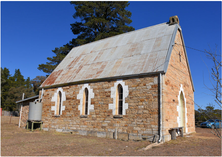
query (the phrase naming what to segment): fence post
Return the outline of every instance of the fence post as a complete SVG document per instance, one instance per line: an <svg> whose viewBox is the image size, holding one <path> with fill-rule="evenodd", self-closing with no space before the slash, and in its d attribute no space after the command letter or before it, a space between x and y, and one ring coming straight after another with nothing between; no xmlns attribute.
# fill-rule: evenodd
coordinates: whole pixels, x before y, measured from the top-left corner
<svg viewBox="0 0 222 157"><path fill-rule="evenodd" d="M10 113L10 125L11 123L11 118L12 116L10 111Z"/></svg>

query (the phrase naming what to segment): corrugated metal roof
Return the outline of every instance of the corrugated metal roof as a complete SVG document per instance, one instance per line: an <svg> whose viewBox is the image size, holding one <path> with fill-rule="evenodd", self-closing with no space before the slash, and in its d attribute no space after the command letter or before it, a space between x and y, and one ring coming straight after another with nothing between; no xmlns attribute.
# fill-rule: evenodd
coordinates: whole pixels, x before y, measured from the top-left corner
<svg viewBox="0 0 222 157"><path fill-rule="evenodd" d="M16 101L16 103L19 103L27 101L31 99L35 99L39 97L39 95L35 95L37 96L30 97L22 100Z"/></svg>
<svg viewBox="0 0 222 157"><path fill-rule="evenodd" d="M53 85L60 84L75 82L86 80L105 78L128 75L140 74L156 72L161 72L165 70L166 65L166 61L169 48L172 44L172 38L175 38L175 30L178 29L178 25L170 25L166 23L161 24L157 25L134 31L97 41L73 48L69 53L40 87L44 87Z"/></svg>

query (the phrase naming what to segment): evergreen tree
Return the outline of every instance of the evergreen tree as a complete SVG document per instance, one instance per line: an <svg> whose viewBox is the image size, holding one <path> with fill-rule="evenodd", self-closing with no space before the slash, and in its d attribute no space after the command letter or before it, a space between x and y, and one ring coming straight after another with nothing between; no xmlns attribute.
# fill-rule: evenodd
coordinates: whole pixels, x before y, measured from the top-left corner
<svg viewBox="0 0 222 157"><path fill-rule="evenodd" d="M195 121L197 122L201 122L205 121L209 119L221 119L221 110L217 109L215 109L213 105L210 103L209 102L208 107L207 105L205 109L200 109L200 108L197 110L195 110Z"/></svg>
<svg viewBox="0 0 222 157"><path fill-rule="evenodd" d="M25 87L28 89L32 89L31 80L30 82L30 77L28 77L25 82Z"/></svg>
<svg viewBox="0 0 222 157"><path fill-rule="evenodd" d="M80 18L82 22L76 22L72 24L71 25L71 29L73 33L74 34L79 36L76 38L76 42L80 45L105 38L134 30L134 28L126 25L129 24L133 21L129 18L131 17L131 12L125 9L129 4L129 3L125 1L123 2L101 1L93 2L94 1L86 2L83 1L79 2L75 1L73 2L69 2L74 5L76 11L74 15L73 16L75 19Z"/></svg>
<svg viewBox="0 0 222 157"><path fill-rule="evenodd" d="M41 84L45 81L46 77L44 76L35 76L37 77L32 80L31 79L32 86L33 84L33 89L36 95L40 94L39 93L39 89L38 86L39 88Z"/></svg>
<svg viewBox="0 0 222 157"><path fill-rule="evenodd" d="M131 12L125 9L129 4L127 1L122 2L114 1L116 2L108 1L98 1L94 2L90 1L90 2L83 1L79 2L75 1L70 3L75 6L74 7L76 11L73 15L74 19L80 19L80 21L71 24L71 29L74 35L77 35L77 38L72 39L69 43L59 48L54 48L56 49L52 51L56 54L52 58L48 57L49 62L46 62L46 64L40 64L38 69L48 74L52 72L68 53L72 48L81 45L102 39L116 35L134 30L134 28L128 25L133 21L129 18L131 17Z"/></svg>
<svg viewBox="0 0 222 157"><path fill-rule="evenodd" d="M10 70L6 68L2 69L1 67L1 108L5 109L5 102L7 98L8 92L11 86L11 81L10 83L9 77L11 76L9 71Z"/></svg>
<svg viewBox="0 0 222 157"><path fill-rule="evenodd" d="M23 75L21 75L21 73L19 69L17 69L16 68L15 73L12 79L13 83L13 86L16 87L24 86L25 84L25 80Z"/></svg>
<svg viewBox="0 0 222 157"><path fill-rule="evenodd" d="M35 95L33 91L33 88L31 84L29 76L26 80L25 80L19 69L17 69L15 70L15 74L12 76L10 76L10 73L8 69L6 68L2 69L1 67L1 107L5 110L13 111L17 109L16 107L16 103L15 102L22 99L23 92L24 94L25 92L25 97L30 97Z"/></svg>

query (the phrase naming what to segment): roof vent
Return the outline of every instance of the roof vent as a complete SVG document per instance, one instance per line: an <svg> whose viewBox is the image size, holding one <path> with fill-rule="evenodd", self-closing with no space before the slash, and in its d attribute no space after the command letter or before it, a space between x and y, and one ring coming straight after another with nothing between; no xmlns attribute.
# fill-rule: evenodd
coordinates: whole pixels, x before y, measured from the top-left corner
<svg viewBox="0 0 222 157"><path fill-rule="evenodd" d="M177 15L170 17L169 25L178 24L179 24L179 19Z"/></svg>

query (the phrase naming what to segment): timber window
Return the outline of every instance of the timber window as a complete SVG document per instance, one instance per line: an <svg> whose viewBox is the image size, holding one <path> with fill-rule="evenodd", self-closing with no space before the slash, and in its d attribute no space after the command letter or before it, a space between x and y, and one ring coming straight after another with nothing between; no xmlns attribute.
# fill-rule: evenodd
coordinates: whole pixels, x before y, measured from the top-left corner
<svg viewBox="0 0 222 157"><path fill-rule="evenodd" d="M109 104L109 109L113 110L112 111L113 117L116 118L122 118L124 114L125 115L126 115L126 111L128 108L128 103L125 102L125 100L129 93L128 87L129 86L125 85L125 82L121 80L117 80L114 84L113 88L112 86L111 89L111 98L113 98L113 103L111 104Z"/></svg>
<svg viewBox="0 0 222 157"><path fill-rule="evenodd" d="M117 105L118 115L122 115L123 113L123 90L122 85L119 84L118 86L118 90L117 95L118 93L117 100Z"/></svg>
<svg viewBox="0 0 222 157"><path fill-rule="evenodd" d="M51 100L53 102L55 102L55 106L51 106L51 110L55 111L54 112L54 116L58 117L62 115L62 111L66 110L65 109L65 106L63 106L63 102L66 101L66 97L65 93L61 87L60 86L54 94Z"/></svg>
<svg viewBox="0 0 222 157"><path fill-rule="evenodd" d="M93 89L90 88L89 84L84 84L80 90L79 89L79 94L77 95L77 99L81 100L80 101L80 104L78 105L78 109L80 112L80 118L87 118L88 115L90 115L90 111L94 110L94 106L95 105L91 104L91 99L95 97L94 96Z"/></svg>
<svg viewBox="0 0 222 157"><path fill-rule="evenodd" d="M56 111L56 115L59 115L57 116L61 115L61 104L62 96L61 91L59 91L57 97L57 104Z"/></svg>
<svg viewBox="0 0 222 157"><path fill-rule="evenodd" d="M87 97L89 97L89 93L87 88L85 88L83 95L83 106L82 104L83 108L82 107L83 110L82 111L83 115L88 115L88 102L89 98Z"/></svg>

